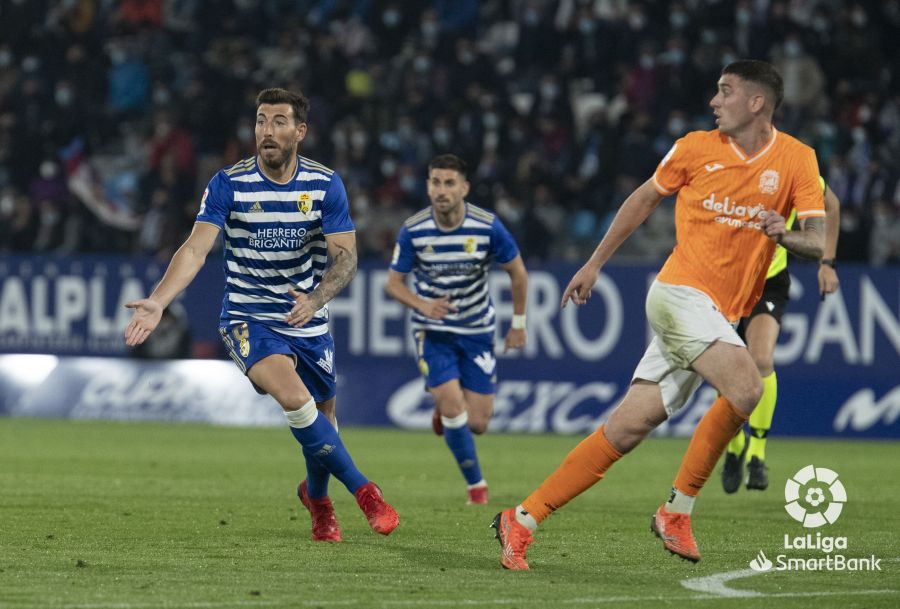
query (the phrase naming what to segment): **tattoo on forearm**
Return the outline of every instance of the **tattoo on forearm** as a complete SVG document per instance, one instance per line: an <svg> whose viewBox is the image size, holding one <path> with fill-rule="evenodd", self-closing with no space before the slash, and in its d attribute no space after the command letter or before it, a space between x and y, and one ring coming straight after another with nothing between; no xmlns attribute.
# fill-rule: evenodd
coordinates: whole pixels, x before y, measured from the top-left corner
<svg viewBox="0 0 900 609"><path fill-rule="evenodd" d="M803 230L799 231L790 231L783 236L781 243L786 249L794 254L805 258L814 259L822 258L824 243L824 230L825 222L824 218L810 218L805 221Z"/></svg>
<svg viewBox="0 0 900 609"><path fill-rule="evenodd" d="M357 268L357 254L355 245L350 248L338 245L338 250L320 283L310 296L317 310L323 306L337 295L355 276Z"/></svg>

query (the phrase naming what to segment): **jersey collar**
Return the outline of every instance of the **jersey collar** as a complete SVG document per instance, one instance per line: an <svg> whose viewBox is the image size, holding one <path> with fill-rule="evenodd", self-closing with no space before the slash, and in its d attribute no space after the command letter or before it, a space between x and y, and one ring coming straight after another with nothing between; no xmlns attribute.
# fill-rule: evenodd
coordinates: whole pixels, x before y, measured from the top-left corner
<svg viewBox="0 0 900 609"><path fill-rule="evenodd" d="M770 140L763 149L751 158L747 158L747 156L730 136L727 137L730 146L734 153L746 164L750 164L765 155L772 147L776 141L777 131L773 125L772 127L772 134Z"/></svg>

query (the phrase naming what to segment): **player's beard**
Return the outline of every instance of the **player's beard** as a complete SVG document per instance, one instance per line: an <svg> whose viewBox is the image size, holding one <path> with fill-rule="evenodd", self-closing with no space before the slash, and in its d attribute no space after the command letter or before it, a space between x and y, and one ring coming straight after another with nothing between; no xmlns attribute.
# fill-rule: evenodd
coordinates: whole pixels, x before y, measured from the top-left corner
<svg viewBox="0 0 900 609"><path fill-rule="evenodd" d="M288 166L295 149L294 145L285 147L279 147L277 153L268 160L266 156L267 153L271 154L271 151L267 150L259 150L259 158L266 168L273 171L277 171Z"/></svg>

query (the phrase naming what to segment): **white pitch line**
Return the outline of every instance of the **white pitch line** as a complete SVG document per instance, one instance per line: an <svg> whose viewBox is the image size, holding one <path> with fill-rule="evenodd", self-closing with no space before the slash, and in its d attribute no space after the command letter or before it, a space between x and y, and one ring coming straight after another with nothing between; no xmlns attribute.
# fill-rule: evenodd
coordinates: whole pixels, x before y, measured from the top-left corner
<svg viewBox="0 0 900 609"><path fill-rule="evenodd" d="M762 593L750 590L738 590L730 588L726 585L730 580L741 579L761 573L750 569L739 570L719 573L708 576L688 579L681 581L682 586L690 590L714 595L720 597L757 597L762 596Z"/></svg>

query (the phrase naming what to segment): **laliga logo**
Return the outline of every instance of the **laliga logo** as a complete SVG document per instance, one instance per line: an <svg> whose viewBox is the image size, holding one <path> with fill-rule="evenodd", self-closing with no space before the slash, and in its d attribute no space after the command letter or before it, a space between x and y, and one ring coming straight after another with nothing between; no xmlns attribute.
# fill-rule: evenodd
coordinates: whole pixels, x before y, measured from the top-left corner
<svg viewBox="0 0 900 609"><path fill-rule="evenodd" d="M817 468L812 465L808 465L800 470L791 478L787 480L785 487L785 508L789 515L807 528L815 528L828 524L833 524L840 515L847 497L843 484L838 479L838 473L826 468ZM805 490L801 503L801 489Z"/></svg>

